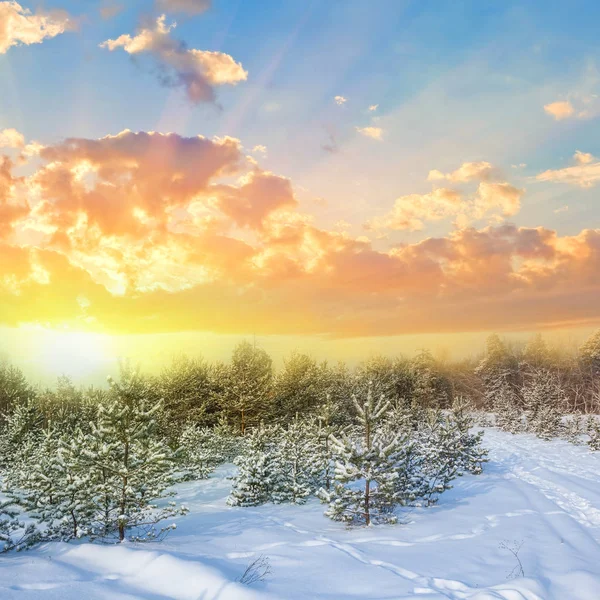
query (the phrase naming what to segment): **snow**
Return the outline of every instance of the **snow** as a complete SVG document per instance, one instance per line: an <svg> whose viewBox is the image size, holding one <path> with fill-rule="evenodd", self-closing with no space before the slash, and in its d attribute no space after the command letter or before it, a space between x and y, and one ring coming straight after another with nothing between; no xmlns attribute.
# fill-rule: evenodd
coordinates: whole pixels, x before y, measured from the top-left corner
<svg viewBox="0 0 600 600"><path fill-rule="evenodd" d="M597 600L600 596L600 454L559 440L547 442L525 434L514 435L487 428L484 443L490 450L490 460L481 476L467 475L456 481L453 489L443 494L437 507L400 511L401 524L349 529L322 516L325 507L314 499L304 506L270 505L243 508L226 506L233 466L221 467L210 479L178 485L178 498L190 508L190 514L177 520L178 528L161 543L106 545L83 543L49 543L31 551L0 556L0 596L3 600L36 598L70 600L90 599L259 600L277 599L384 600L407 598L430 600L443 598L481 600ZM235 582L251 561L262 555L269 557L272 573L266 581L244 586ZM519 554L525 577L508 578L518 561L502 546L523 542Z"/></svg>

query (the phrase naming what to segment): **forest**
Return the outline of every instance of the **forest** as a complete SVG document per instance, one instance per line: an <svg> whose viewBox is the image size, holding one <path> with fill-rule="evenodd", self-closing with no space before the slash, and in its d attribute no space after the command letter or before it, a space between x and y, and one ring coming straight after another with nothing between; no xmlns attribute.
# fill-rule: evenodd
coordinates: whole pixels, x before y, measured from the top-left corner
<svg viewBox="0 0 600 600"><path fill-rule="evenodd" d="M0 504L0 541L4 550L29 548L43 541L83 538L108 542L161 540L175 525L169 521L188 512L186 505L173 501L175 483L208 478L219 465L233 462L236 466L227 503L232 506L254 506L266 503L304 504L311 496L322 500L326 517L352 525L398 522L397 507L429 507L465 473L481 474L488 459L482 432L473 427L495 427L511 433L529 432L544 440L560 437L594 451L600 447L600 330L572 353L547 345L540 334L521 347L509 344L496 335L489 336L483 356L456 362L437 359L427 350L412 358L375 356L351 368L342 363L320 363L307 355L294 351L277 371L265 350L245 340L236 346L228 363L179 356L155 375L124 362L116 379L109 378L107 388L79 387L63 376L52 389L32 387L19 369L5 362L0 368L0 467L4 499Z"/></svg>

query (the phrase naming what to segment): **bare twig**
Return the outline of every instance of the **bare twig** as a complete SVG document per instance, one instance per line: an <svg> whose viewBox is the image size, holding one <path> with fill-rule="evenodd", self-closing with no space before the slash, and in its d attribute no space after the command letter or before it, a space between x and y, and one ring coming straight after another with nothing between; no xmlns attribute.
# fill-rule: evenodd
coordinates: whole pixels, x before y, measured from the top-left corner
<svg viewBox="0 0 600 600"><path fill-rule="evenodd" d="M243 574L236 580L240 583L247 585L251 585L256 582L265 580L272 573L269 559L266 555L261 555L249 564Z"/></svg>
<svg viewBox="0 0 600 600"><path fill-rule="evenodd" d="M521 561L518 555L520 550L523 545L523 541L522 540L519 542L515 540L510 544L507 542L501 542L499 546L502 549L509 551L516 559L517 563L507 576L507 579L510 579L525 576L523 566Z"/></svg>

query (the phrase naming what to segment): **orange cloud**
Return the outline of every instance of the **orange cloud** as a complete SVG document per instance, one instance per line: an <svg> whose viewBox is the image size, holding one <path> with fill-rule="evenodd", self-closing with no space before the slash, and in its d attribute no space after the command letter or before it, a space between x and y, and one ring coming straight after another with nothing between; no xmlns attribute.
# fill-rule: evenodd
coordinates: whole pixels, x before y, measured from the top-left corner
<svg viewBox="0 0 600 600"><path fill-rule="evenodd" d="M46 39L55 37L74 28L74 20L64 11L55 10L48 12L39 11L33 14L14 0L0 2L0 54L5 54L12 46L37 44L42 42Z"/></svg>
<svg viewBox="0 0 600 600"><path fill-rule="evenodd" d="M234 85L247 79L247 71L229 55L221 52L189 49L182 43L173 39L170 34L177 24L166 25L166 17L163 13L156 21L153 28L143 28L134 36L124 34L115 39L110 39L100 44L100 47L113 51L119 48L132 55L147 53L151 54L161 67L166 70L166 74L162 79L166 84L185 88L189 100L195 103L215 100L214 87L227 84Z"/></svg>
<svg viewBox="0 0 600 600"><path fill-rule="evenodd" d="M462 183L474 180L487 180L493 173L493 168L490 163L483 161L477 162L467 162L462 164L461 167L450 173L444 174L438 170L431 170L428 175L428 180L432 181L444 179L454 183Z"/></svg>
<svg viewBox="0 0 600 600"><path fill-rule="evenodd" d="M342 229L331 231L318 227L311 216L300 212L290 180L258 168L246 159L239 140L126 131L99 139L72 138L40 150L40 164L26 177L15 177L13 163L5 156L0 169L0 322L5 325L35 322L120 333L204 330L222 333L372 335L549 326L571 320L600 320L599 304L600 230L585 230L577 235L560 237L554 230L507 225L456 230L449 235L378 250L365 238L355 238ZM471 204L487 210L489 204L509 215L520 193L505 182L481 181ZM418 206L437 219L437 211L454 215L454 206L463 204L460 193L440 188ZM407 201L397 217L410 219L415 202Z"/></svg>
<svg viewBox="0 0 600 600"><path fill-rule="evenodd" d="M563 120L573 116L575 114L575 110L571 102L567 101L558 101L544 105L544 111L549 115L553 116L557 120Z"/></svg>

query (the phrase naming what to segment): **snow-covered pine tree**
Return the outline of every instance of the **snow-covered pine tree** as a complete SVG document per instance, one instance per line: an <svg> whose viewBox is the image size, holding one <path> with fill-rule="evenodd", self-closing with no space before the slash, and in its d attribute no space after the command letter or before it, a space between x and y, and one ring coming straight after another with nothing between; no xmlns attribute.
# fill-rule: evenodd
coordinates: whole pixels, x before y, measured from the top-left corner
<svg viewBox="0 0 600 600"><path fill-rule="evenodd" d="M336 412L340 409L330 393L327 393L325 402L319 409L316 416L316 454L315 461L322 466L319 480L315 486L317 490L322 487L327 491L330 489L334 471L334 467L331 444L331 436L336 433L340 432L342 428L334 423Z"/></svg>
<svg viewBox="0 0 600 600"><path fill-rule="evenodd" d="M600 450L600 422L597 417L593 415L589 415L587 420L586 427L587 432L589 436L589 439L587 443L591 450L596 451Z"/></svg>
<svg viewBox="0 0 600 600"><path fill-rule="evenodd" d="M283 430L274 450L274 458L275 472L271 496L272 502L303 504L307 498L318 490L323 479L326 461L320 442L318 424L314 419L302 420L297 417Z"/></svg>
<svg viewBox="0 0 600 600"><path fill-rule="evenodd" d="M44 431L43 437L29 455L29 463L21 478L19 491L16 495L19 504L45 528L39 532L40 539L59 539L65 541L89 534L92 529L95 515L94 486L93 473L80 462L80 455L86 439L80 431L64 434L59 433L54 427Z"/></svg>
<svg viewBox="0 0 600 600"><path fill-rule="evenodd" d="M558 381L552 372L543 368L531 370L524 384L522 392L527 426L527 430L535 434L540 438L548 440L557 436L561 422L561 414L560 409L564 404L564 394Z"/></svg>
<svg viewBox="0 0 600 600"><path fill-rule="evenodd" d="M216 425L211 429L214 450L218 458L218 464L227 463L231 462L243 451L244 439L234 427L229 424L225 415L221 415L218 420Z"/></svg>
<svg viewBox="0 0 600 600"><path fill-rule="evenodd" d="M451 488L450 482L462 473L463 459L460 450L457 446L457 432L450 424L448 420L439 409L430 409L427 413L427 418L416 434L419 453L421 457L421 487L418 496L421 500L417 504L431 505L436 503L443 492Z"/></svg>
<svg viewBox="0 0 600 600"><path fill-rule="evenodd" d="M7 552L10 550L20 550L29 546L35 540L35 526L33 523L26 526L18 519L19 513L13 500L9 499L0 502L0 553Z"/></svg>
<svg viewBox="0 0 600 600"><path fill-rule="evenodd" d="M36 404L30 401L15 404L11 413L7 416L5 424L0 436L0 464L13 470L15 462L22 453L28 442L40 437L43 423L43 417Z"/></svg>
<svg viewBox="0 0 600 600"><path fill-rule="evenodd" d="M105 404L99 406L97 423L91 424L91 432L87 436L81 459L96 475L95 491L99 507L97 519L96 535L104 537L117 536L119 541L123 541L129 530L134 540L153 539L166 533L172 526L165 527L157 531L156 524L164 519L188 512L185 507L177 507L172 501L159 509L153 501L172 495L166 491L174 481L175 455L165 443L154 435L156 426L155 416L160 407L160 403L147 408L143 394L143 388L135 374L130 374L120 384L110 380L111 393Z"/></svg>
<svg viewBox="0 0 600 600"><path fill-rule="evenodd" d="M482 474L482 470L483 464L488 461L487 457L488 451L482 446L483 432L471 433L474 422L469 410L469 403L463 398L459 397L454 402L451 410L447 416L455 438L456 451L459 474L466 472L473 474Z"/></svg>
<svg viewBox="0 0 600 600"><path fill-rule="evenodd" d="M523 430L522 415L522 411L518 404L516 395L509 383L505 382L495 389L492 408L495 416L495 422L496 426L505 431L515 434Z"/></svg>
<svg viewBox="0 0 600 600"><path fill-rule="evenodd" d="M216 446L213 431L207 427L199 428L193 425L189 425L184 428L179 440L180 453L181 453L180 463L184 471L184 479L206 479L222 461L221 454Z"/></svg>
<svg viewBox="0 0 600 600"><path fill-rule="evenodd" d="M276 426L265 426L261 424L245 436L244 451L234 461L238 468L238 472L233 479L233 488L226 502L232 506L255 506L270 501L275 480L277 466L275 460L275 441L281 434L281 429Z"/></svg>
<svg viewBox="0 0 600 600"><path fill-rule="evenodd" d="M389 403L382 398L376 402L373 396L372 386L369 386L365 401L361 404L354 396L353 401L358 417L358 424L353 431L344 433L338 437L332 435L332 445L336 461L333 487L330 491L320 490L320 497L330 505L325 515L334 520L350 523L364 523L397 522L393 510L398 505L396 483L398 476L397 462L403 448L404 439L402 435L382 426Z"/></svg>
<svg viewBox="0 0 600 600"><path fill-rule="evenodd" d="M573 444L578 445L582 444L582 436L585 432L585 423L581 414L577 413L573 413L567 417L563 424L561 435L564 439Z"/></svg>

